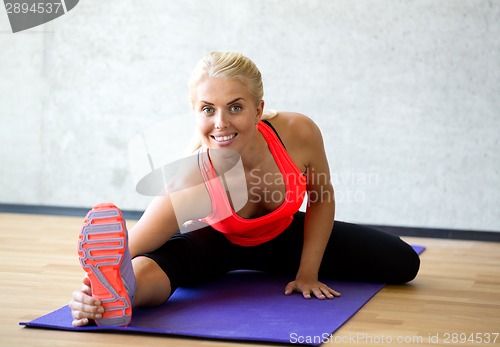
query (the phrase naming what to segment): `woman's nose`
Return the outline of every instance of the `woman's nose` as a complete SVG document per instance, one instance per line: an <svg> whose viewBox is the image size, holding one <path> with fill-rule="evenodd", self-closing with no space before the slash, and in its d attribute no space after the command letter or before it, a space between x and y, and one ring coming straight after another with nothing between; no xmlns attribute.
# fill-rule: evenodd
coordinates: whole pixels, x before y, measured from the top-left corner
<svg viewBox="0 0 500 347"><path fill-rule="evenodd" d="M223 129L227 127L227 116L226 116L224 111L217 111L215 117L214 122L215 128L219 129Z"/></svg>

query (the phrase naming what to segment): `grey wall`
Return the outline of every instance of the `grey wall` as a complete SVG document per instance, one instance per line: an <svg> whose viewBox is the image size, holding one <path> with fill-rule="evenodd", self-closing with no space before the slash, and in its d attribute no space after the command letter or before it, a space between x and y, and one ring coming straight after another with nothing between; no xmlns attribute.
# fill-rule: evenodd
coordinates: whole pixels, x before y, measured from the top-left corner
<svg viewBox="0 0 500 347"><path fill-rule="evenodd" d="M11 34L6 12L0 9L0 202L85 207L109 199L125 209L144 209L150 198L136 194L126 151L129 140L144 128L187 112L187 82L192 66L207 52L213 50L238 50L251 57L260 67L264 77L266 105L271 108L305 113L317 122L323 131L336 189L338 219L365 223L500 231L500 7L500 1L431 0L427 1L310 1L273 0L217 1L112 1L84 0L68 14L40 27L16 34ZM183 141L173 131L172 141Z"/></svg>

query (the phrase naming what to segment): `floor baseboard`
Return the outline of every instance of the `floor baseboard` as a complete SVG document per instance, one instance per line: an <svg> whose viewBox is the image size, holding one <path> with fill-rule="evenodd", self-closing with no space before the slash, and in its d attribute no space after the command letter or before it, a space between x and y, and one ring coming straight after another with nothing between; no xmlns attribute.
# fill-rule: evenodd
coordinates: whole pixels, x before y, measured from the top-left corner
<svg viewBox="0 0 500 347"><path fill-rule="evenodd" d="M364 225L396 235L401 236L462 240L488 241L493 242L500 242L500 232L492 232L469 230L431 228L380 225L362 224ZM45 215L76 216L84 217L90 208L56 206L36 205L10 204L0 203L0 213L40 214ZM121 210L126 219L137 220L142 216L143 211L127 210Z"/></svg>
<svg viewBox="0 0 500 347"><path fill-rule="evenodd" d="M0 203L0 213L9 213L32 214L50 215L63 216L68 216L85 217L91 206L87 208L79 207L50 206L48 205L35 205L13 204L4 204ZM138 220L142 215L144 211L125 210L121 210L125 219Z"/></svg>
<svg viewBox="0 0 500 347"><path fill-rule="evenodd" d="M463 240L479 241L500 242L500 232L478 231L470 230L448 229L414 227L378 225L368 225L364 224L365 225L380 230L396 235L401 236L444 239Z"/></svg>

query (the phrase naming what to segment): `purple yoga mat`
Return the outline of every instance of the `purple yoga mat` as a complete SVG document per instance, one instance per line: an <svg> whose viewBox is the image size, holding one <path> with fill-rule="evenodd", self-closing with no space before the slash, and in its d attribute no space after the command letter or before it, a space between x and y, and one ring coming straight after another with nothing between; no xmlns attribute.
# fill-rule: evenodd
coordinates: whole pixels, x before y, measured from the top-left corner
<svg viewBox="0 0 500 347"><path fill-rule="evenodd" d="M78 331L106 331L152 333L204 338L285 343L300 343L318 346L347 321L377 293L383 288L384 284L365 283L324 280L323 282L342 293L341 297L330 300L305 299L299 294L288 296L283 294L288 278L282 278L263 273L250 271L237 271L228 274L222 278L194 288L179 288L165 304L152 308L134 308L132 322L128 327L104 327L90 326L74 328L71 324L72 319L69 307L65 306L55 311L29 322L19 323L29 327ZM420 254L424 247L412 246Z"/></svg>

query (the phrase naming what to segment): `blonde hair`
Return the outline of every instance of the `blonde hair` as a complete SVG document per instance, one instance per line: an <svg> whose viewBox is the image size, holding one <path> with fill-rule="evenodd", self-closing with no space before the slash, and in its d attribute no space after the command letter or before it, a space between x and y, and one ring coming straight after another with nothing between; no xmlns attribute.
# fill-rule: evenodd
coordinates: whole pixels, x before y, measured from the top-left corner
<svg viewBox="0 0 500 347"><path fill-rule="evenodd" d="M243 83L249 90L251 94L255 99L256 105L263 99L264 92L262 78L260 71L252 60L240 53L236 52L211 52L201 59L195 67L191 75L189 86L189 100L192 106L194 103L194 95L197 84L204 78L215 78L236 79ZM279 114L273 110L263 112L262 119L270 119L275 117ZM201 146L201 139L195 140L195 150Z"/></svg>
<svg viewBox="0 0 500 347"><path fill-rule="evenodd" d="M261 73L255 64L248 58L242 54L237 52L211 52L201 59L195 67L192 73L189 85L189 98L192 105L194 102L194 96L195 88L199 82L205 77L212 78L237 79L247 87L258 104L262 99L264 94Z"/></svg>

